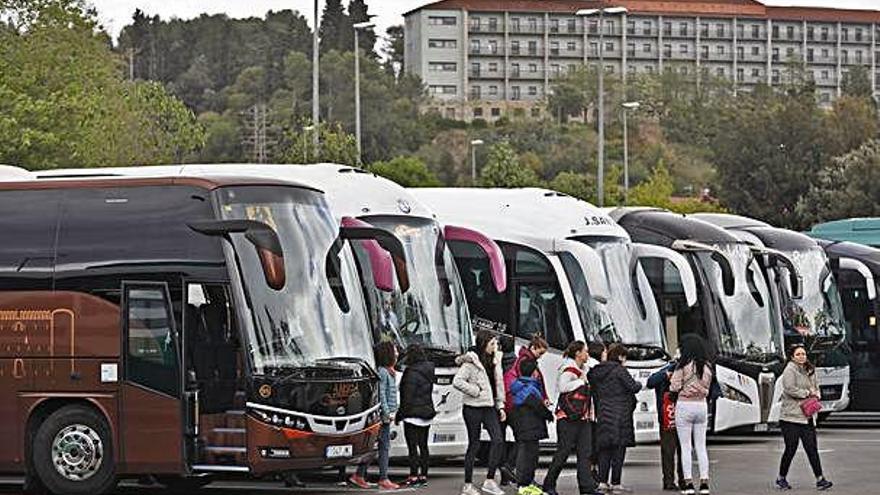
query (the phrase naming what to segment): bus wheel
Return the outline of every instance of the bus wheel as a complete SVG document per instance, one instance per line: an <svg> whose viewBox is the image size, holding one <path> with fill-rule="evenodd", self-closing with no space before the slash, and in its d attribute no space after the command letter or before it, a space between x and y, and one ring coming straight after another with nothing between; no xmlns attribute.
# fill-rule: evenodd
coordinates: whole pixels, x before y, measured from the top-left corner
<svg viewBox="0 0 880 495"><path fill-rule="evenodd" d="M100 495L111 490L116 483L113 449L109 427L103 417L91 408L78 405L70 405L62 408L51 414L40 426L34 439L33 452L33 464L38 477L50 492L71 495Z"/></svg>

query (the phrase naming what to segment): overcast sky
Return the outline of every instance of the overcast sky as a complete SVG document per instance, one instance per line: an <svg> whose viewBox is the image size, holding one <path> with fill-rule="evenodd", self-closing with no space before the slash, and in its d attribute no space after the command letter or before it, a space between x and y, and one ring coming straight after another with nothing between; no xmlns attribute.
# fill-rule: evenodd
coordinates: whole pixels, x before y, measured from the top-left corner
<svg viewBox="0 0 880 495"><path fill-rule="evenodd" d="M192 18L204 13L225 13L231 17L264 16L267 11L272 10L295 9L306 15L311 20L314 0L124 0L88 0L97 8L101 21L115 38L123 27L129 23L134 10L138 8L150 15L158 14L165 19L172 17L184 19ZM367 0L370 13L376 15L377 32L384 35L385 29L389 26L403 23L402 13L431 2L431 0ZM777 5L820 6L842 8L859 8L880 10L880 0L764 0L767 5ZM322 10L325 1L320 0ZM344 0L342 4L347 5L348 1Z"/></svg>

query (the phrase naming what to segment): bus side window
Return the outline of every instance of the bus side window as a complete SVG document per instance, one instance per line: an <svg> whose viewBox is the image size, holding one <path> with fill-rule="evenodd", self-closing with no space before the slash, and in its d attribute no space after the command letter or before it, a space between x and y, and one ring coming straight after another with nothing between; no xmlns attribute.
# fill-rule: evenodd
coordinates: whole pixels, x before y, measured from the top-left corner
<svg viewBox="0 0 880 495"><path fill-rule="evenodd" d="M126 341L125 374L126 379L152 389L175 397L179 395L178 361L173 319L166 285L159 283L125 284L125 329Z"/></svg>
<svg viewBox="0 0 880 495"><path fill-rule="evenodd" d="M574 338L556 274L546 257L538 251L517 246L514 257L514 282L518 321L515 331L517 337L529 339L536 333L543 334L550 346L556 349L565 349Z"/></svg>
<svg viewBox="0 0 880 495"><path fill-rule="evenodd" d="M460 275L470 313L474 316L509 326L509 310L506 294L497 292L491 277L488 257L482 250L470 243L451 241L449 246L454 256Z"/></svg>

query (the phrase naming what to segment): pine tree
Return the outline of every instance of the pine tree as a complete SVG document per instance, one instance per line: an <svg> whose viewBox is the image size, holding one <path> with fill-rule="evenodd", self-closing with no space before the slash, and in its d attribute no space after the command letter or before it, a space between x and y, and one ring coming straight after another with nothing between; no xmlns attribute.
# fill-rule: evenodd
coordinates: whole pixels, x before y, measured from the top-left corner
<svg viewBox="0 0 880 495"><path fill-rule="evenodd" d="M325 5L322 15L320 30L320 49L321 53L326 53L331 50L346 51L351 51L353 46L352 22L348 15L344 12L341 0L328 0Z"/></svg>
<svg viewBox="0 0 880 495"><path fill-rule="evenodd" d="M349 18L352 25L363 22L369 22L372 16L368 12L368 7L365 0L350 0L348 7ZM374 57L376 56L374 49L377 37L373 28L361 30L358 34L359 38L358 41L359 47L367 56Z"/></svg>

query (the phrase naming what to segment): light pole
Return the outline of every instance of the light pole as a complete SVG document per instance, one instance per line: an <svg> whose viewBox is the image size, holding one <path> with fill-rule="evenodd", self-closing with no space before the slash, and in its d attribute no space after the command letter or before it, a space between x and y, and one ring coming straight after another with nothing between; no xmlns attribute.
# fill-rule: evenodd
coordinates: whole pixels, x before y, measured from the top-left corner
<svg viewBox="0 0 880 495"><path fill-rule="evenodd" d="M373 28L375 24L368 22L361 22L353 25L354 31L354 45L355 67L355 117L357 156L357 165L361 164L362 149L361 140L361 120L360 97L360 81L359 58L359 33L361 30Z"/></svg>
<svg viewBox="0 0 880 495"><path fill-rule="evenodd" d="M599 43L598 104L598 151L597 194L598 206L604 206L604 90L604 14L609 14L614 15L627 13L629 11L624 7L605 7L597 9L580 9L575 14L579 16L587 16L598 15Z"/></svg>
<svg viewBox="0 0 880 495"><path fill-rule="evenodd" d="M471 166L472 184L475 185L476 183L476 148L479 146L484 144L484 141L480 139L475 139L470 141L471 147Z"/></svg>
<svg viewBox="0 0 880 495"><path fill-rule="evenodd" d="M623 141L624 165L624 204L628 204L629 176L628 143L628 137L627 116L628 110L636 110L640 107L640 103L636 101L626 102L622 104Z"/></svg>
<svg viewBox="0 0 880 495"><path fill-rule="evenodd" d="M314 0L314 21L313 44L313 61L312 80L313 84L312 93L312 124L317 130L319 123L319 40L319 0ZM313 144L316 150L319 145L319 133L315 132L313 139Z"/></svg>

